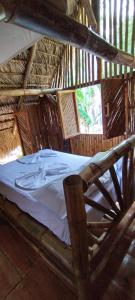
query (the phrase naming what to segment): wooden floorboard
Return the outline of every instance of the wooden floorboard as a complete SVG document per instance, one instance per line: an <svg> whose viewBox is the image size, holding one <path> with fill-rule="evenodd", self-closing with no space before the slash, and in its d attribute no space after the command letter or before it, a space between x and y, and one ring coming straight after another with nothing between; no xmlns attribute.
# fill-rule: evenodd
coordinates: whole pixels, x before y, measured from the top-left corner
<svg viewBox="0 0 135 300"><path fill-rule="evenodd" d="M21 277L24 277L31 268L35 263L38 258L34 250L26 243L25 244L21 236L12 228L7 225L2 226L1 224L0 237L0 248L9 258L12 264L14 264L19 273Z"/></svg>
<svg viewBox="0 0 135 300"><path fill-rule="evenodd" d="M76 300L76 298L63 282L60 281L59 278L50 271L42 257L24 240L20 234L7 223L1 220L0 225L0 300L47 300L51 299L60 300Z"/></svg>
<svg viewBox="0 0 135 300"><path fill-rule="evenodd" d="M25 300L34 299L32 300L45 299L67 300L69 299L74 300L75 300L75 298L60 281L60 280L51 273L41 259L38 262L30 271L16 288L11 293L7 298L7 300L19 300L17 299Z"/></svg>
<svg viewBox="0 0 135 300"><path fill-rule="evenodd" d="M59 278L54 274L50 270L41 256L24 240L22 236L5 221L0 218L0 300L77 300L75 296ZM103 275L97 285L98 289L101 292L100 297L95 295L94 300L135 300L135 233L135 225L133 225L122 240L110 259L110 260ZM91 297L88 298L91 300Z"/></svg>
<svg viewBox="0 0 135 300"><path fill-rule="evenodd" d="M0 251L0 299L5 299L6 295L11 292L14 287L20 282L21 278L18 273L14 265L12 265L9 259Z"/></svg>
<svg viewBox="0 0 135 300"><path fill-rule="evenodd" d="M135 258L127 254L124 258L120 268L115 278L115 282L117 282L117 285L123 289L129 297L133 297L131 298L135 299Z"/></svg>
<svg viewBox="0 0 135 300"><path fill-rule="evenodd" d="M130 227L126 235L123 239L120 246L116 250L116 256L114 252L114 257L113 259L110 263L110 270L109 274L111 281L102 298L102 300L134 300L135 298L135 222L132 223ZM120 257L119 255L122 250L122 247L125 251L125 254L122 260L120 265L115 274L114 274L113 270L117 264Z"/></svg>

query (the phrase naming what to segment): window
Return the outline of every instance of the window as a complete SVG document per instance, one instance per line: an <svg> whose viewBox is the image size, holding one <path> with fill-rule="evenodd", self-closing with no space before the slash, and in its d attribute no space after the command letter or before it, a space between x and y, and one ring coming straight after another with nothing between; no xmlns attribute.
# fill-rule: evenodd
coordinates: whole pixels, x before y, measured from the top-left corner
<svg viewBox="0 0 135 300"><path fill-rule="evenodd" d="M70 91L66 91L58 92L58 101L60 116L61 120L61 124L63 135L64 138L67 139L80 133L79 123L78 112L75 94L75 90L68 90Z"/></svg>
<svg viewBox="0 0 135 300"><path fill-rule="evenodd" d="M100 85L88 86L90 87L70 91L70 90L58 92L58 98L59 110L61 119L61 123L63 134L64 139L67 139L81 133L94 134L102 134L107 138L111 138L125 134L125 81L122 79L108 79L106 80L102 80Z"/></svg>
<svg viewBox="0 0 135 300"><path fill-rule="evenodd" d="M99 84L95 85L78 89L75 92L78 109L79 118L80 124L80 133L93 134L102 134L103 132L102 119L102 114L101 85Z"/></svg>

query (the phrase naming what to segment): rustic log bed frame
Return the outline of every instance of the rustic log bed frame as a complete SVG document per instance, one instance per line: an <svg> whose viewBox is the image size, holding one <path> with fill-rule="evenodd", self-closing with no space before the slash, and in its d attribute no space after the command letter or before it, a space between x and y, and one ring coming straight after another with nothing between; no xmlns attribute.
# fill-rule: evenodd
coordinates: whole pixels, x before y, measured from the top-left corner
<svg viewBox="0 0 135 300"><path fill-rule="evenodd" d="M116 245L135 216L134 189L133 185L134 181L134 156L135 136L132 136L105 154L98 162L89 164L79 175L72 175L67 177L64 181L64 187L71 243L71 247L66 245L51 233L49 229L42 225L27 214L21 211L17 206L6 199L1 194L0 199L0 212L13 226L24 234L26 238L33 242L42 254L52 270L59 275L77 295L79 300L93 299L88 292L104 268ZM108 209L101 205L87 198L84 193L93 182L110 205L111 209ZM104 218L99 222L86 223L85 203L104 213ZM116 204L99 179L108 169L116 192L117 198ZM123 194L121 191L114 165L114 163L123 157L122 172L122 186Z"/></svg>

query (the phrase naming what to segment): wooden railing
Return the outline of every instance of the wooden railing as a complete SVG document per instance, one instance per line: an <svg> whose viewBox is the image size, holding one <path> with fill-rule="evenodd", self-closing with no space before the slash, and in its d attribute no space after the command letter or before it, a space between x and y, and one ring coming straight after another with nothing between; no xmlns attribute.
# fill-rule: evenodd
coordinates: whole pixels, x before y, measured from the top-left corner
<svg viewBox="0 0 135 300"><path fill-rule="evenodd" d="M79 175L74 175L67 177L64 181L64 187L67 209L72 250L74 272L76 280L79 298L81 300L91 299L88 293L88 286L91 286L91 291L93 288L93 282L99 277L115 247L127 228L135 217L135 207L133 195L134 189L134 164L133 166L134 159L133 154L135 143L135 136L132 137L123 142L106 153L103 154L101 158L96 160L88 165ZM100 204L86 196L86 193L84 197L84 192L90 191L90 187L93 183L96 186L97 190L102 194L108 205ZM98 222L91 222L87 223L85 205L86 204L101 212L104 217ZM109 171L117 199L117 201L115 200L115 196L111 194L103 183L100 178L106 171ZM121 163L121 172L122 184L120 184L118 175L116 172L114 165L121 157L120 165Z"/></svg>

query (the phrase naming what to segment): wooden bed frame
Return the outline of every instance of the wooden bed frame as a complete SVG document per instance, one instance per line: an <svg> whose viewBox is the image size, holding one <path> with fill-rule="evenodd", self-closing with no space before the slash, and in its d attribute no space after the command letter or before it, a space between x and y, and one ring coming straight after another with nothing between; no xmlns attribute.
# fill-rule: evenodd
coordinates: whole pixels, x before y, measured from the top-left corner
<svg viewBox="0 0 135 300"><path fill-rule="evenodd" d="M15 228L25 234L27 241L31 241L42 255L50 267L61 279L65 281L68 285L78 296L78 300L95 299L90 294L96 281L105 267L117 244L126 230L133 220L135 216L134 191L134 156L135 136L132 136L117 146L106 153L103 153L103 157L98 161L91 163L78 175L72 175L67 177L64 181L64 189L67 208L67 213L71 242L71 246L68 246L51 233L48 228L42 225L27 214L21 211L17 206L6 199L0 195L0 209L1 215L5 217ZM110 209L103 206L87 198L84 194L93 182L103 195L110 206ZM115 203L108 192L100 181L100 177L109 170L117 197L117 202ZM104 218L98 222L91 222L87 223L85 208L85 203L97 210L103 212ZM114 165L123 156L122 171L122 193L118 180Z"/></svg>

